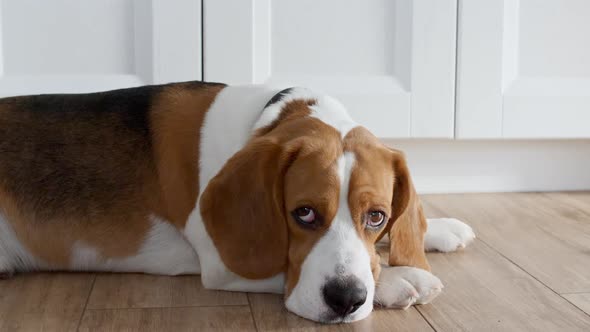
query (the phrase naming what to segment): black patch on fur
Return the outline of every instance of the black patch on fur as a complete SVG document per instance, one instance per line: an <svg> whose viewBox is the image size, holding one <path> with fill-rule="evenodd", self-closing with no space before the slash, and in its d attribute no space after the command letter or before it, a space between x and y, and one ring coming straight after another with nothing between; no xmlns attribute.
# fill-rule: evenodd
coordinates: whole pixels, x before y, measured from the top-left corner
<svg viewBox="0 0 590 332"><path fill-rule="evenodd" d="M280 101L285 96L289 94L293 89L292 87L283 90L274 95L267 103L264 108L266 108Z"/></svg>
<svg viewBox="0 0 590 332"><path fill-rule="evenodd" d="M0 98L0 186L12 196L23 211L34 213L37 220L46 220L63 216L75 216L89 218L99 215L112 208L132 209L143 203L137 201L138 194L145 190L145 178L156 171L153 158L150 122L150 110L154 97L168 85L158 85L133 88L86 94L57 94ZM213 84L198 82L186 82L173 84L189 89L201 89Z"/></svg>

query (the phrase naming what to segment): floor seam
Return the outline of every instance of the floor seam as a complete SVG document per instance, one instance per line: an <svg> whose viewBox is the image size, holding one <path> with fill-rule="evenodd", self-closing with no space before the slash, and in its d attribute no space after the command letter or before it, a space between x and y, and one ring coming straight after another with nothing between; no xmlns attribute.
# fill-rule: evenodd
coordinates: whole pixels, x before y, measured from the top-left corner
<svg viewBox="0 0 590 332"><path fill-rule="evenodd" d="M254 316L254 312L250 298L250 293L246 293L247 301L248 299L248 304L250 309L250 313L253 321L255 330L258 331L259 331L256 320Z"/></svg>
<svg viewBox="0 0 590 332"><path fill-rule="evenodd" d="M590 314L586 312L573 303L556 291L532 274L526 270L514 261L498 250L480 238L478 238L479 241L488 247L502 257L507 260L514 265L519 269L525 273L545 287L553 293L564 300L571 305L576 309L586 316L590 317Z"/></svg>
<svg viewBox="0 0 590 332"><path fill-rule="evenodd" d="M438 332L438 331L431 323L421 311L418 307L414 306L413 308L415 309L431 328L433 331Z"/></svg>
<svg viewBox="0 0 590 332"><path fill-rule="evenodd" d="M91 284L86 301L85 302L83 309L80 316L79 320L77 324L76 331L79 331L83 319L86 313L88 304L92 294L95 284L97 276L96 274L93 274L93 278Z"/></svg>
<svg viewBox="0 0 590 332"><path fill-rule="evenodd" d="M165 306L143 307L128 307L106 308L87 308L86 311L99 311L120 310L141 310L164 309L175 309L198 308L216 308L239 307L249 307L249 304L233 304L231 305L198 305L176 306Z"/></svg>

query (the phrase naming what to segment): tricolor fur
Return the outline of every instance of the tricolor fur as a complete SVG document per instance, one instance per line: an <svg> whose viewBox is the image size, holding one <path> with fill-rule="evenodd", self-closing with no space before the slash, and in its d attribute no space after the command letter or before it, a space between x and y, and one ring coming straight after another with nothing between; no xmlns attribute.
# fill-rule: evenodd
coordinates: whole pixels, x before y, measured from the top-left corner
<svg viewBox="0 0 590 332"><path fill-rule="evenodd" d="M416 303L427 303L439 293L443 284L429 272L424 250L452 251L465 245L474 238L471 228L455 219L425 220L402 153L382 145L374 136L351 119L343 105L331 97L297 87L281 91L262 86L229 87L222 84L189 82L88 94L24 96L0 99L0 274L40 270L140 272L171 275L200 274L204 287L223 290L284 293L287 309L301 316L321 322L358 321L371 313L374 303L402 309ZM374 245L387 233L390 245L389 266L382 266ZM311 211L314 222L302 223L297 211ZM383 215L385 221L374 227L367 220Z"/></svg>

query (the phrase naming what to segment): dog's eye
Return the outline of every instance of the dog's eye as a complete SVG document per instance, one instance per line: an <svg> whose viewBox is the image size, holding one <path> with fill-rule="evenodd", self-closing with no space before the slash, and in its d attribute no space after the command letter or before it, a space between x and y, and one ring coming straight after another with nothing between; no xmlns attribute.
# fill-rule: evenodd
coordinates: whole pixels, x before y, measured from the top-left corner
<svg viewBox="0 0 590 332"><path fill-rule="evenodd" d="M313 208L307 207L300 207L293 211L293 215L296 220L301 223L306 225L310 225L315 223L316 221L316 213Z"/></svg>
<svg viewBox="0 0 590 332"><path fill-rule="evenodd" d="M386 218L385 214L381 211L369 211L367 215L367 225L374 228L381 226L386 219Z"/></svg>

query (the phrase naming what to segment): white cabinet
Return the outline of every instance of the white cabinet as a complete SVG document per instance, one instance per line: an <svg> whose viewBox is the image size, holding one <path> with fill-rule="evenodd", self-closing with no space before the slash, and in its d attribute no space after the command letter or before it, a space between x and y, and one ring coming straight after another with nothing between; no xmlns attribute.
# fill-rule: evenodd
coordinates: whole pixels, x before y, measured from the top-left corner
<svg viewBox="0 0 590 332"><path fill-rule="evenodd" d="M0 97L11 95L56 92L81 92L103 90L145 84L173 81L201 79L201 2L193 0L109 0L93 1L55 0L48 1L30 0L0 0Z"/></svg>
<svg viewBox="0 0 590 332"><path fill-rule="evenodd" d="M204 0L204 80L238 84L267 83L282 86L304 86L314 88L337 97L346 105L355 119L381 137L437 137L452 138L454 134L454 99L456 12L456 0L272 0Z"/></svg>
<svg viewBox="0 0 590 332"><path fill-rule="evenodd" d="M456 124L457 138L590 138L590 0L460 0L459 4Z"/></svg>
<svg viewBox="0 0 590 332"><path fill-rule="evenodd" d="M145 84L201 79L236 84L266 83L281 86L306 86L336 96L346 105L356 120L384 138L590 138L590 0L112 0L90 1L60 0L0 0L0 96L53 92L85 92Z"/></svg>

